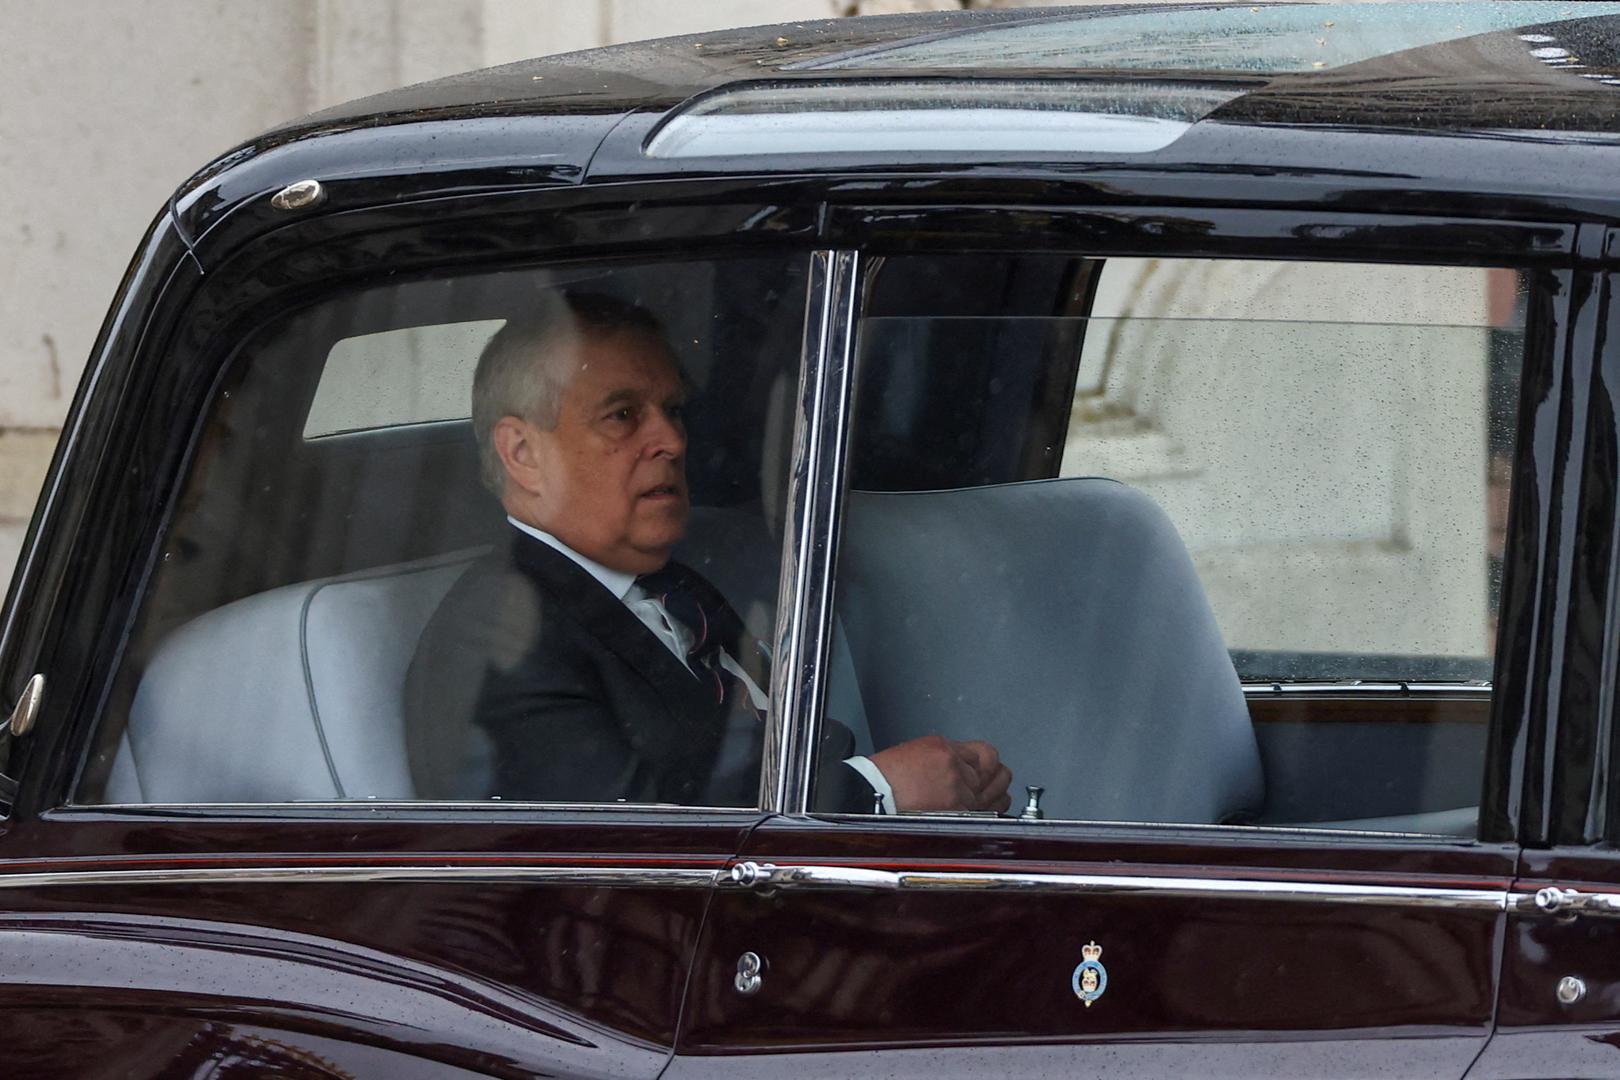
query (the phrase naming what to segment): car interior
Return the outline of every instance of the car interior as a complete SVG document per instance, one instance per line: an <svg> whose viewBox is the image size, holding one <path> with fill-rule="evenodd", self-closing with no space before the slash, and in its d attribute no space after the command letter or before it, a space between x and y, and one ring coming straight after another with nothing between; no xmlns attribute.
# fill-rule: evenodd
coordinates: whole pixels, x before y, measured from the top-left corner
<svg viewBox="0 0 1620 1080"><path fill-rule="evenodd" d="M1269 693L1249 672L1276 658L1233 657L1175 523L1147 494L1111 477L1059 475L1089 312L1104 259L977 254L880 264L867 293L850 458L850 489L840 543L827 713L853 729L863 753L930 732L993 741L1014 770L1014 785L1040 784L1049 819L1306 826L1464 836L1473 835L1490 699L1468 687L1456 694ZM711 578L762 640L772 636L807 269L803 255L696 263L557 267L388 284L298 311L243 345L198 435L192 464L78 798L86 803L210 803L413 798L403 745L400 690L418 635L451 583L506 530L498 504L481 488L469 422L434 402L412 401L397 421L312 435L306 422L337 344L404 328L499 319L538 290L584 280L656 311L697 390L688 415L693 521L677 557ZM906 315L953 313L945 330L905 326Z"/></svg>

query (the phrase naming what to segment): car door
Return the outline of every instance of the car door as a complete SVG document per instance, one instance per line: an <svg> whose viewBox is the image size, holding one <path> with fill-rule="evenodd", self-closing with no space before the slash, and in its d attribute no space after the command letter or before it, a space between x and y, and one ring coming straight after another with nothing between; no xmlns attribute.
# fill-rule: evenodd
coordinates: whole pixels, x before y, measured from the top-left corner
<svg viewBox="0 0 1620 1080"><path fill-rule="evenodd" d="M401 688L418 634L458 575L511 532L494 498L480 489L478 455L466 418L475 362L494 329L571 286L658 310L695 383L690 428L706 445L693 469L695 561L726 553L726 586L743 617L771 637L777 557L761 487L776 483L786 443L764 430L766 406L796 381L808 255L783 217L749 206L742 216L783 226L768 246L737 238L736 209L637 197L633 244L614 246L632 210L571 193L366 211L361 188L335 183L325 204L347 212L289 221L261 205L271 235L181 250L161 221L151 258L171 257L173 277L127 296L84 393L33 540L32 568L8 611L7 685L19 693L37 672L45 689L12 749L10 806L0 842L0 1070L9 1075L89 1075L115 1061L120 1074L656 1076L668 1060L696 937L713 884L761 812L689 799L502 799L499 790L421 798L421 766L405 757Z"/></svg>
<svg viewBox="0 0 1620 1080"><path fill-rule="evenodd" d="M1609 780L1613 759L1613 614L1612 531L1605 523L1614 520L1614 387L1616 379L1614 281L1611 273L1593 272L1580 281L1591 299L1581 314L1590 348L1572 351L1568 360L1573 378L1588 388L1588 398L1571 401L1571 415L1585 411L1584 451L1570 468L1582 477L1583 505L1579 523L1565 541L1578 553L1574 564L1589 569L1587 577L1571 576L1565 585L1567 611L1591 611L1591 616L1567 619L1560 646L1562 678L1550 680L1541 736L1550 750L1539 762L1525 762L1525 847L1508 923L1497 1032L1469 1077L1620 1076L1616 1052L1615 892L1618 869L1612 848L1616 834L1616 798ZM1604 250L1613 251L1612 231Z"/></svg>
<svg viewBox="0 0 1620 1080"><path fill-rule="evenodd" d="M1422 253L1403 246L1407 222L1251 212L926 210L847 212L852 248L828 253L821 367L809 383L826 425L801 477L799 672L778 697L805 719L860 716L875 749L929 732L996 743L1013 774L1012 814L944 813L841 817L803 813L815 781L801 732L785 737L772 777L783 814L755 829L708 917L671 1075L715 1075L759 1068L758 1054L786 1050L818 1074L977 1075L984 1071L1463 1076L1490 1035L1516 868L1518 795L1550 630L1534 617L1565 572L1548 524L1570 508L1559 414L1583 390L1572 329L1592 298L1569 268L1576 229L1525 225L1512 240L1462 221L1428 221ZM1310 235L1308 253L1276 238Z"/></svg>

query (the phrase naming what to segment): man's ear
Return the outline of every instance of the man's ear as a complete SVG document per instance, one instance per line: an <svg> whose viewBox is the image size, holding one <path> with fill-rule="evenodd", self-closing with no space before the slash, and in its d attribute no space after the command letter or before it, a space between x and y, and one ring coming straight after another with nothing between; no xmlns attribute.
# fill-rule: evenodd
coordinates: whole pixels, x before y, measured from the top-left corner
<svg viewBox="0 0 1620 1080"><path fill-rule="evenodd" d="M539 495L541 476L539 429L517 416L508 415L497 421L492 431L493 446L504 467L509 483L531 495Z"/></svg>

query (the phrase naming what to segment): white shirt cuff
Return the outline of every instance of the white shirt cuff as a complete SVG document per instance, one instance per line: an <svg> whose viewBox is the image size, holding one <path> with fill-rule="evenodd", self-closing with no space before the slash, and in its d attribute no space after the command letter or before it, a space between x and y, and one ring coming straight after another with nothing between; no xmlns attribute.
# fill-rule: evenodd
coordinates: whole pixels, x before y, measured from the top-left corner
<svg viewBox="0 0 1620 1080"><path fill-rule="evenodd" d="M883 799L883 814L897 814L891 785L880 770L867 756L854 756L843 761L863 777Z"/></svg>

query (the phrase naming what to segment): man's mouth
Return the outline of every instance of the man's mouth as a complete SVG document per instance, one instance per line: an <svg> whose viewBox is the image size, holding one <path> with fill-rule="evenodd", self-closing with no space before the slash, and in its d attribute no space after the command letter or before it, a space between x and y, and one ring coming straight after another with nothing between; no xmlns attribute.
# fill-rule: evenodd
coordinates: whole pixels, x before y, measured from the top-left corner
<svg viewBox="0 0 1620 1080"><path fill-rule="evenodd" d="M681 497L682 491L680 485L672 483L655 487L643 492L641 498L668 499L673 499Z"/></svg>

